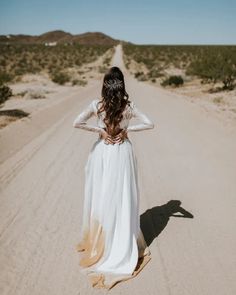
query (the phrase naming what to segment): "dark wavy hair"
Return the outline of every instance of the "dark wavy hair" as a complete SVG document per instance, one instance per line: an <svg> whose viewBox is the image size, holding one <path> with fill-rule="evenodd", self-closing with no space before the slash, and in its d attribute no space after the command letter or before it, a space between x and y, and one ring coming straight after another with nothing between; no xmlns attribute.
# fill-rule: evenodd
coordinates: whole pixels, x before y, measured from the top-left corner
<svg viewBox="0 0 236 295"><path fill-rule="evenodd" d="M98 114L105 111L105 117L103 120L106 126L106 130L110 135L114 136L121 130L119 124L123 117L123 112L127 104L130 105L131 101L129 100L129 96L125 89L124 75L119 67L113 66L105 73L101 93L102 99L98 102L102 105L98 109Z"/></svg>

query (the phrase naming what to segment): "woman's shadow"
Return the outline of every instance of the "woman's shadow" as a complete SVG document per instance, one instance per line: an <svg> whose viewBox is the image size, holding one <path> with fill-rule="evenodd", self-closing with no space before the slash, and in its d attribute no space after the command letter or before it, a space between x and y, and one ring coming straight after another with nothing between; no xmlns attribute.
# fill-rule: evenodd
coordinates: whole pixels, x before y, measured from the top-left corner
<svg viewBox="0 0 236 295"><path fill-rule="evenodd" d="M140 216L140 226L144 236L144 238L147 244L148 247L152 242L163 230L166 226L171 216L176 217L189 218L193 218L194 216L189 212L180 206L181 205L181 201L177 200L171 200L165 204L161 206L157 206L147 210ZM175 214L177 213L182 213L180 214Z"/></svg>

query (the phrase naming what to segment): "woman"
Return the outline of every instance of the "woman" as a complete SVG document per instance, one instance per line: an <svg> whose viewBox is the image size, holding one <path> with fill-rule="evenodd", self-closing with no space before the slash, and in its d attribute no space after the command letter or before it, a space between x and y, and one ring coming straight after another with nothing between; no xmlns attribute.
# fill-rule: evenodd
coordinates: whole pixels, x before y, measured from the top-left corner
<svg viewBox="0 0 236 295"><path fill-rule="evenodd" d="M104 75L101 100L95 98L77 117L73 123L73 127L99 133L99 139L94 143L89 155L85 168L85 189L82 234L81 242L75 247L81 254L80 264L82 272L88 274L93 287L110 289L117 283L134 277L146 264L151 258L150 251L147 246L140 228L139 211L139 194L137 166L137 160L132 148L132 144L128 137L129 132L155 128L153 122L143 113L139 110L134 102L129 100L129 96L126 91L123 73L118 67L111 67L108 72ZM88 124L87 120L95 115L97 119L97 126ZM129 126L129 120L134 117L140 120L139 124Z"/></svg>

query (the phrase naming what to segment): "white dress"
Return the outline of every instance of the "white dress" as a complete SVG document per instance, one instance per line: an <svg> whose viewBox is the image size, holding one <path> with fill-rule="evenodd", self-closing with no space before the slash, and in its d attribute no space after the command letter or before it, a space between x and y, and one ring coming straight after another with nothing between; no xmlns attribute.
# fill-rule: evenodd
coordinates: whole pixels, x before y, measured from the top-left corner
<svg viewBox="0 0 236 295"><path fill-rule="evenodd" d="M131 141L127 138L120 144L106 144L103 139L99 137L93 145L88 157L85 169L85 183L83 217L80 243L76 245L76 249L81 255L80 260L81 272L87 274L93 287L110 289L119 282L132 278L138 274L151 258L151 253L145 242L143 234L140 227L139 210L139 192L136 154L134 154ZM73 127L99 133L105 126L103 121L104 113L97 115L98 105L99 99L94 99L75 119L73 123ZM127 105L120 123L120 128L126 128L128 133L134 131L138 131L155 128L153 122L143 113L137 107L133 100L129 106ZM97 116L97 125L88 124L87 120L93 116ZM139 124L129 126L129 122L131 118L138 118Z"/></svg>

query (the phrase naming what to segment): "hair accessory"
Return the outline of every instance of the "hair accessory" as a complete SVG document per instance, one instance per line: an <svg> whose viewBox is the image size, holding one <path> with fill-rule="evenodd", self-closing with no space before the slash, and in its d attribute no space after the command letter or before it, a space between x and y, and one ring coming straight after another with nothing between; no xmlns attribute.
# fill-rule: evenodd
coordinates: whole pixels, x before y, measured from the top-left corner
<svg viewBox="0 0 236 295"><path fill-rule="evenodd" d="M104 82L104 86L107 88L109 88L114 89L119 88L123 86L123 82L121 80L115 79L113 80L109 80Z"/></svg>

